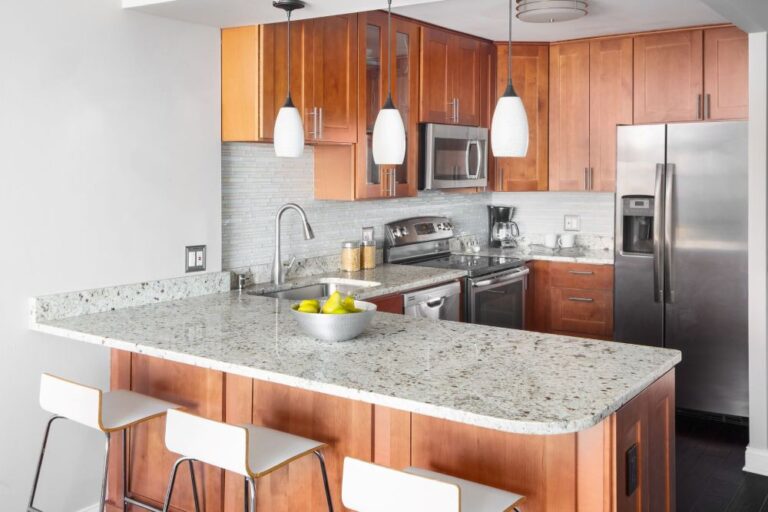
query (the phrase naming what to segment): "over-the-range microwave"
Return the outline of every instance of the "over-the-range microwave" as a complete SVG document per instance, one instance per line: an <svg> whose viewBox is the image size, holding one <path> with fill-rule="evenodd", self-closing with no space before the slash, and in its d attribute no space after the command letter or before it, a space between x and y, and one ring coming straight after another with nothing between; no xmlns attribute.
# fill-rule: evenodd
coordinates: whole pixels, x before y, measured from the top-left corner
<svg viewBox="0 0 768 512"><path fill-rule="evenodd" d="M421 124L420 129L421 146L422 151L419 178L419 190L433 190L472 187L486 187L488 180L488 128L435 124Z"/></svg>

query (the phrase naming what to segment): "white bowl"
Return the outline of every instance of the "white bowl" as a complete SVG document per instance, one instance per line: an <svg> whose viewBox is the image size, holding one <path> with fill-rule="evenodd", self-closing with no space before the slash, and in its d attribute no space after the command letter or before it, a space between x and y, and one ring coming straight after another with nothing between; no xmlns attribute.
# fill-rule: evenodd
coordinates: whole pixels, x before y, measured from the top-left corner
<svg viewBox="0 0 768 512"><path fill-rule="evenodd" d="M303 331L308 335L324 341L346 341L355 338L365 331L375 315L377 308L376 304L360 301L355 301L355 307L364 311L337 315L331 314L317 314L300 312L295 309L297 305L291 306L291 314L296 320Z"/></svg>

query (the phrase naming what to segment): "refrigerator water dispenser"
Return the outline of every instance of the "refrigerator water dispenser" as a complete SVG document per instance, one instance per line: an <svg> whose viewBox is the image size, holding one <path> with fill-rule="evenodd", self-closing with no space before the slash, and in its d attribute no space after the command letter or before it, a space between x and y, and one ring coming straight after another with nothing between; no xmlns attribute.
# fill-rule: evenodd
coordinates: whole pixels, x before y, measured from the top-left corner
<svg viewBox="0 0 768 512"><path fill-rule="evenodd" d="M654 204L654 200L653 196L622 196L622 203L623 233L623 243L622 252L626 254L642 254L653 255Z"/></svg>

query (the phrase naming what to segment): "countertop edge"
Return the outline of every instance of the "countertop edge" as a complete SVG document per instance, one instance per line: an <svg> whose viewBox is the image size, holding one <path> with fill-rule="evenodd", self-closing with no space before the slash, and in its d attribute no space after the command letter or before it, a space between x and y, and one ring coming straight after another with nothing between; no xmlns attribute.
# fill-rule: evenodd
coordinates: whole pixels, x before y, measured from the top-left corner
<svg viewBox="0 0 768 512"><path fill-rule="evenodd" d="M583 431L600 423L677 365L682 358L679 352L674 357L629 390L618 400L596 415L566 422L529 422L512 420L460 411L449 407L426 404L422 402L348 388L343 386L315 381L283 374L224 362L162 349L156 349L130 342L81 332L40 323L31 318L29 328L34 331L100 346L159 358L170 361L223 372L263 381L275 383L386 407L483 428L514 434L547 435L567 434Z"/></svg>

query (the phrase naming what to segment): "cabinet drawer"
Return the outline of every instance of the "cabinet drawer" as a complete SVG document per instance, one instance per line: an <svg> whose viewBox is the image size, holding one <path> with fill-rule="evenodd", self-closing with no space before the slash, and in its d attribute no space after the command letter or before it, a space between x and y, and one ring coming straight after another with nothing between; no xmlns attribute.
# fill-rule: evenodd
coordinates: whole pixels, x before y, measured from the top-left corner
<svg viewBox="0 0 768 512"><path fill-rule="evenodd" d="M556 263L551 264L551 286L555 287L581 289L596 290L612 290L613 286L613 266L607 265L573 264Z"/></svg>
<svg viewBox="0 0 768 512"><path fill-rule="evenodd" d="M611 336L613 328L612 311L612 301L613 295L611 291L601 290L589 290L570 288L552 288L550 292L551 328L555 331L598 336Z"/></svg>

